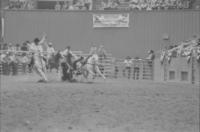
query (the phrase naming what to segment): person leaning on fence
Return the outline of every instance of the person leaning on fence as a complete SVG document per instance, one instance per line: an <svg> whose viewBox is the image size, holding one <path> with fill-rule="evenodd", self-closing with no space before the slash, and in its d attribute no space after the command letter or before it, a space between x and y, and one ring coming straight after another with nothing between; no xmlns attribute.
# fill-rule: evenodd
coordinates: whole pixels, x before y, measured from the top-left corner
<svg viewBox="0 0 200 132"><path fill-rule="evenodd" d="M8 52L5 52L1 53L0 59L2 66L2 71L3 75L9 75L10 73L9 69L10 71L9 64L9 53Z"/></svg>
<svg viewBox="0 0 200 132"><path fill-rule="evenodd" d="M139 75L140 69L139 65L140 61L139 63L139 57L135 57L133 63L133 78L134 80L138 80L139 79Z"/></svg>
<svg viewBox="0 0 200 132"><path fill-rule="evenodd" d="M107 54L105 49L104 48L103 44L102 46L101 44L97 52L99 59L99 65L100 63L99 67L102 73L104 72L104 67L103 63L106 63L104 61L106 58L106 54Z"/></svg>
<svg viewBox="0 0 200 132"><path fill-rule="evenodd" d="M10 52L9 55L9 66L10 70L8 71L12 71L12 75L17 75L18 73L18 61L16 57L15 52Z"/></svg>
<svg viewBox="0 0 200 132"><path fill-rule="evenodd" d="M113 68L114 72L113 78L114 76L114 78L118 78L118 74L119 70L117 63L117 61L114 57L112 60L113 67L114 69Z"/></svg>
<svg viewBox="0 0 200 132"><path fill-rule="evenodd" d="M29 42L30 41L26 41L27 46L27 50L31 53L28 54L30 60L28 66L29 71L28 69L29 73L32 73L34 64L34 53L29 51L32 51L33 47L34 49L34 44Z"/></svg>
<svg viewBox="0 0 200 132"><path fill-rule="evenodd" d="M155 55L153 50L149 50L148 53L148 55L146 59L151 60L149 61L153 61L155 59Z"/></svg>
<svg viewBox="0 0 200 132"><path fill-rule="evenodd" d="M22 65L22 72L24 75L27 71L27 67L29 63L29 60L26 54L27 53L22 53L21 60L20 61Z"/></svg>
<svg viewBox="0 0 200 132"><path fill-rule="evenodd" d="M6 43L4 44L3 45L3 50L8 50L8 44Z"/></svg>
<svg viewBox="0 0 200 132"><path fill-rule="evenodd" d="M61 6L59 1L57 1L55 7L54 7L56 11L60 11L61 10Z"/></svg>
<svg viewBox="0 0 200 132"><path fill-rule="evenodd" d="M124 59L125 68L123 70L123 76L126 77L126 70L128 74L127 75L128 79L130 79L131 74L132 60L130 56L127 56L125 60Z"/></svg>
<svg viewBox="0 0 200 132"><path fill-rule="evenodd" d="M0 50L3 50L3 43L0 42Z"/></svg>
<svg viewBox="0 0 200 132"><path fill-rule="evenodd" d="M92 0L82 0L84 1L84 5L87 10L92 10Z"/></svg>
<svg viewBox="0 0 200 132"><path fill-rule="evenodd" d="M27 43L30 43L28 42L24 42L21 47L21 51L28 51L28 48Z"/></svg>
<svg viewBox="0 0 200 132"><path fill-rule="evenodd" d="M148 55L146 59L148 60L148 63L150 67L151 67L155 58L155 54L153 50L149 50L148 53Z"/></svg>

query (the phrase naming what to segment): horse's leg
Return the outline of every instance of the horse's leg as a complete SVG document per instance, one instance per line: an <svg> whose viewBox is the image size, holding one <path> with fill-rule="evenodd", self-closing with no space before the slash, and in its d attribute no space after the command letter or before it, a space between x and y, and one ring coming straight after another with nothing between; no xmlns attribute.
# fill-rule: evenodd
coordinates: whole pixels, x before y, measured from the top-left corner
<svg viewBox="0 0 200 132"><path fill-rule="evenodd" d="M94 80L95 73L93 71L93 66L92 65L88 65L87 67L88 75L89 79L91 75Z"/></svg>
<svg viewBox="0 0 200 132"><path fill-rule="evenodd" d="M98 66L95 66L95 69L98 74L104 79L105 79L107 78L103 75L105 74L102 74Z"/></svg>
<svg viewBox="0 0 200 132"><path fill-rule="evenodd" d="M60 79L62 78L62 69L60 65L57 70L59 80Z"/></svg>

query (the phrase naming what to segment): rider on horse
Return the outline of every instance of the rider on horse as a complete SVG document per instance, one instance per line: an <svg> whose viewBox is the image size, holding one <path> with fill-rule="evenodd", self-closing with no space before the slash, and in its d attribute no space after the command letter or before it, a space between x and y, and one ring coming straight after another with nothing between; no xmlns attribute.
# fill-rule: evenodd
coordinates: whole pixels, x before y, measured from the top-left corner
<svg viewBox="0 0 200 132"><path fill-rule="evenodd" d="M64 58L65 58L65 63L64 61L61 65L63 69L63 75L62 80L65 80L72 81L73 77L72 72L74 69L73 65L72 58L75 58L76 60L77 56L76 55L72 53L71 48L70 46L66 46L68 47L61 53Z"/></svg>

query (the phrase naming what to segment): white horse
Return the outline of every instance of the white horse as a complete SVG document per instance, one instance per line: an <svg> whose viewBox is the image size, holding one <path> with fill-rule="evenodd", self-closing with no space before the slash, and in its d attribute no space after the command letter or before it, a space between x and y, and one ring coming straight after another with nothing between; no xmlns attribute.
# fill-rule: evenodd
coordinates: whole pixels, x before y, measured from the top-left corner
<svg viewBox="0 0 200 132"><path fill-rule="evenodd" d="M94 79L96 74L99 74L103 79L107 79L106 78L101 72L98 65L98 55L96 54L91 55L88 59L84 60L87 61L83 64L84 63L79 63L77 64L78 70L79 68L82 74L86 79L90 79L90 78Z"/></svg>

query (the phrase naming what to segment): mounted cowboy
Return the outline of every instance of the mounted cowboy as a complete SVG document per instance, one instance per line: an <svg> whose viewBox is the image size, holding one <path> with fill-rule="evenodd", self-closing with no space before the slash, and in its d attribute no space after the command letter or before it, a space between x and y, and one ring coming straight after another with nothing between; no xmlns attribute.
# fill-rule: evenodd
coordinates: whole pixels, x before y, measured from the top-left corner
<svg viewBox="0 0 200 132"><path fill-rule="evenodd" d="M73 81L73 74L72 76L73 72L72 74L74 67L73 69L73 65L72 58L73 58L77 59L78 57L74 54L72 53L71 48L70 46L67 46L65 50L62 52L61 51L61 55L65 58L65 61L61 63L62 69L63 69L63 73L62 80L64 81L68 80L69 81Z"/></svg>
<svg viewBox="0 0 200 132"><path fill-rule="evenodd" d="M106 79L106 78L101 72L99 68L99 58L97 53L97 49L96 45L93 44L90 50L89 55L86 59L85 62L85 64L84 64L88 72L88 75L91 75L93 79L95 77L95 73L98 73L102 78Z"/></svg>

